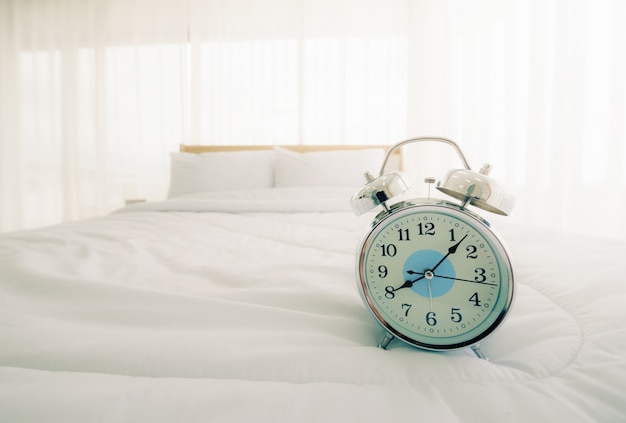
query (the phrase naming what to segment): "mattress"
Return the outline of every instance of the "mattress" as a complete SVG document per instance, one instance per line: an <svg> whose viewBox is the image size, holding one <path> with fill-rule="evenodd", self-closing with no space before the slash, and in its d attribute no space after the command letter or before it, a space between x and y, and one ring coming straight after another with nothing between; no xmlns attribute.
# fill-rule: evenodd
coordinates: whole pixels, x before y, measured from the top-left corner
<svg viewBox="0 0 626 423"><path fill-rule="evenodd" d="M496 220L493 225L508 246L515 270L516 298L507 319L480 347L490 360L479 359L469 348L444 352L424 351L396 340L385 350L376 347L383 331L363 305L356 285L356 249L374 215L354 216L349 207L350 190L287 187L184 195L162 201L135 204L106 216L38 229L0 234L0 422L52 421L218 422L421 421L457 422L626 421L626 282L620 267L626 255L626 241L593 238Z"/></svg>

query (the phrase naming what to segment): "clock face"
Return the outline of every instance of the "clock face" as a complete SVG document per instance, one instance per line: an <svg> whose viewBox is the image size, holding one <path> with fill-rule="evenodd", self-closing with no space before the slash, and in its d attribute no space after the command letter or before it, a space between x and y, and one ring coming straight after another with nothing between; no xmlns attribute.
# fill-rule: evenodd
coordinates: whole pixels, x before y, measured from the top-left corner
<svg viewBox="0 0 626 423"><path fill-rule="evenodd" d="M510 261L505 249L497 237L481 219L451 203L441 202L436 204L412 205L389 214L381 219L364 240L358 261L360 289L364 300L380 323L395 336L411 344L428 349L454 349L473 345L495 330L505 317L513 298L513 279Z"/></svg>

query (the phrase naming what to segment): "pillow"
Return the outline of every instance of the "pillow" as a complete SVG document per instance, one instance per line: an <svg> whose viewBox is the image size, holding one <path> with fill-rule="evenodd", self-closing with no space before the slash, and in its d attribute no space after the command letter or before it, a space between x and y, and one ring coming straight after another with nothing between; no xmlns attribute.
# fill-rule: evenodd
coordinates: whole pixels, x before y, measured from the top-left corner
<svg viewBox="0 0 626 423"><path fill-rule="evenodd" d="M202 192L248 189L269 188L273 187L274 168L274 152L270 150L250 151L207 153L196 154L192 153L171 153L170 189L167 197L171 197Z"/></svg>
<svg viewBox="0 0 626 423"><path fill-rule="evenodd" d="M383 149L344 150L302 153L293 152L280 147L274 147L275 156L274 181L276 187L351 187L357 189L366 183L364 172L369 171L373 174L377 174L384 158L385 153Z"/></svg>

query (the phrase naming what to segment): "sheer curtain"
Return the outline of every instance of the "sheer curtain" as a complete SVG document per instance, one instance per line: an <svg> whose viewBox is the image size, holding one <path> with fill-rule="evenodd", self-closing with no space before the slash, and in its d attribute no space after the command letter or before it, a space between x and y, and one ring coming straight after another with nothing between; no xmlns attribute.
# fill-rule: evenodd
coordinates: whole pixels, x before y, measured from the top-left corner
<svg viewBox="0 0 626 423"><path fill-rule="evenodd" d="M441 135L457 140L475 169L487 161L495 165L492 175L516 193L519 201L510 219L600 236L626 236L626 137L625 133L626 7L622 0L391 0L0 0L0 230L22 229L109 213L131 198L163 199L167 189L169 154L181 144L365 144L392 143L416 135ZM461 165L452 153L437 145L415 145L408 148L408 168L420 194L423 176L441 176L447 169Z"/></svg>
<svg viewBox="0 0 626 423"><path fill-rule="evenodd" d="M126 198L161 196L166 182L167 155L183 138L183 101L185 94L187 11L173 6L173 2L79 1L32 0L20 1L0 0L1 57L0 150L2 181L0 193L0 229L28 228L98 215L122 207Z"/></svg>
<svg viewBox="0 0 626 423"><path fill-rule="evenodd" d="M460 141L470 157L472 166L479 168L483 160L494 164L493 175L517 194L518 200L511 219L598 236L626 236L626 135L624 125L626 118L626 3L620 0L582 1L521 1L419 2L413 4L414 32L409 36L413 42L410 54L412 67L408 133L430 133L445 134Z"/></svg>

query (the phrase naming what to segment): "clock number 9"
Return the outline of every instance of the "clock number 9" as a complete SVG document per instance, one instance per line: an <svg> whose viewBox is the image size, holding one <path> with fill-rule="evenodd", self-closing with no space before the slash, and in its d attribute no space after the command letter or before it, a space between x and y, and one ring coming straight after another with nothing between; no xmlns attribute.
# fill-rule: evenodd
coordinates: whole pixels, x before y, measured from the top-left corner
<svg viewBox="0 0 626 423"><path fill-rule="evenodd" d="M388 274L388 270L386 266L384 265L380 265L378 268L379 276L382 280L382 278L386 278Z"/></svg>

